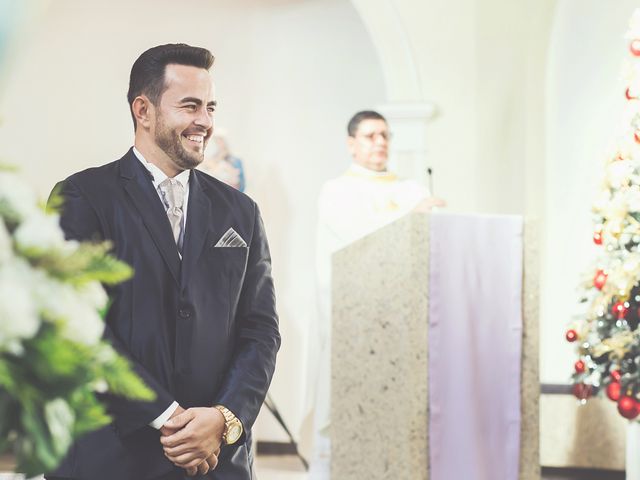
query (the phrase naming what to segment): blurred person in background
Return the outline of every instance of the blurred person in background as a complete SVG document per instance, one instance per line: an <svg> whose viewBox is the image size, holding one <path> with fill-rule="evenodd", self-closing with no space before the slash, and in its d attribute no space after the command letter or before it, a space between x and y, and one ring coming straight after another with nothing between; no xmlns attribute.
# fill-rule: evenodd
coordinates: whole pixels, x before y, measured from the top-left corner
<svg viewBox="0 0 640 480"><path fill-rule="evenodd" d="M388 152L391 136L387 121L380 113L373 111L360 111L353 116L347 126L347 146L352 158L352 163L343 175L324 183L318 201L318 217L316 259L319 317L312 345L318 345L319 351L310 353L313 375L317 378L314 415L314 450L311 461L310 480L326 480L330 478L330 428L331 326L331 257L334 252L411 212L429 212L435 207L446 206L442 199L433 197L425 186L413 180L403 180L388 169Z"/></svg>
<svg viewBox="0 0 640 480"><path fill-rule="evenodd" d="M245 192L245 179L243 167L241 159L232 155L229 148L226 133L223 129L217 128L212 136L211 141L205 152L205 158L202 164L198 168L204 172L235 188L241 192Z"/></svg>

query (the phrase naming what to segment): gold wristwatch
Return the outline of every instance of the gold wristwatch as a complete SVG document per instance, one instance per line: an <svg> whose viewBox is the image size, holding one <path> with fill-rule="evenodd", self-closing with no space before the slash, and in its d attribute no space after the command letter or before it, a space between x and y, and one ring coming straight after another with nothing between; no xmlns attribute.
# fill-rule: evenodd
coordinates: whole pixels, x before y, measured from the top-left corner
<svg viewBox="0 0 640 480"><path fill-rule="evenodd" d="M233 444L238 441L241 436L243 432L243 428L242 424L234 414L230 410L225 407L221 405L215 405L215 408L219 410L224 417L225 421L225 429L223 433L222 440L225 445L229 445Z"/></svg>

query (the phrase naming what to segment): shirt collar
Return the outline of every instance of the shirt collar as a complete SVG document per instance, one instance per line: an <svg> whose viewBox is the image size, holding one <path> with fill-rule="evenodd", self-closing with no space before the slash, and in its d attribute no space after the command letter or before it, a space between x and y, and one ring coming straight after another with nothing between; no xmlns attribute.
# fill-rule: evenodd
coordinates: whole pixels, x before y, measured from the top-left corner
<svg viewBox="0 0 640 480"><path fill-rule="evenodd" d="M372 170L355 163L352 163L350 167L346 173L348 176L352 176L374 180L394 181L397 180L397 174L387 171L378 171Z"/></svg>
<svg viewBox="0 0 640 480"><path fill-rule="evenodd" d="M155 188L168 177L163 171L154 164L147 161L138 149L134 145L133 149L133 153L147 170L151 173L153 180L153 184ZM181 183L186 190L188 187L191 170L184 170L173 178Z"/></svg>

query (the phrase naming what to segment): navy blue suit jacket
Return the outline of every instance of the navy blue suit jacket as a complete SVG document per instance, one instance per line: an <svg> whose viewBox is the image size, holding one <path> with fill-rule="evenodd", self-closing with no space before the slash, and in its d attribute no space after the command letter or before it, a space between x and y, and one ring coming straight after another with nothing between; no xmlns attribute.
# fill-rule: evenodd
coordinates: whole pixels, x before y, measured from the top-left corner
<svg viewBox="0 0 640 480"><path fill-rule="evenodd" d="M168 219L148 172L131 150L122 158L109 164L74 174L61 183L64 205L61 214L61 225L67 237L80 240L111 240L114 255L132 266L135 272L132 279L111 289L112 305L107 316L105 336L121 352L131 359L136 371L157 396L154 402L136 402L113 396L105 398L114 423L77 441L55 475L81 479L138 480L159 477L176 468L164 457L157 430L147 426L175 400L184 408L222 404L235 413L249 433L262 404L272 377L280 341L269 250L257 205L247 196L197 170L191 172L182 261L179 256ZM235 445L222 447L217 469L205 478L224 480L250 480L252 459L248 433ZM214 247L228 228L233 228L247 243L248 247Z"/></svg>

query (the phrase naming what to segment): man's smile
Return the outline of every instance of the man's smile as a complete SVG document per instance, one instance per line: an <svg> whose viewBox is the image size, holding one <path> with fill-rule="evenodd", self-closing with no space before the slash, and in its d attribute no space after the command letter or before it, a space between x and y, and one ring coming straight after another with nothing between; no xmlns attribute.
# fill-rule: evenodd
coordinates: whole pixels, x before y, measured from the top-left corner
<svg viewBox="0 0 640 480"><path fill-rule="evenodd" d="M205 135L201 134L183 134L182 136L187 140L189 144L192 144L199 147L203 146L205 138Z"/></svg>

